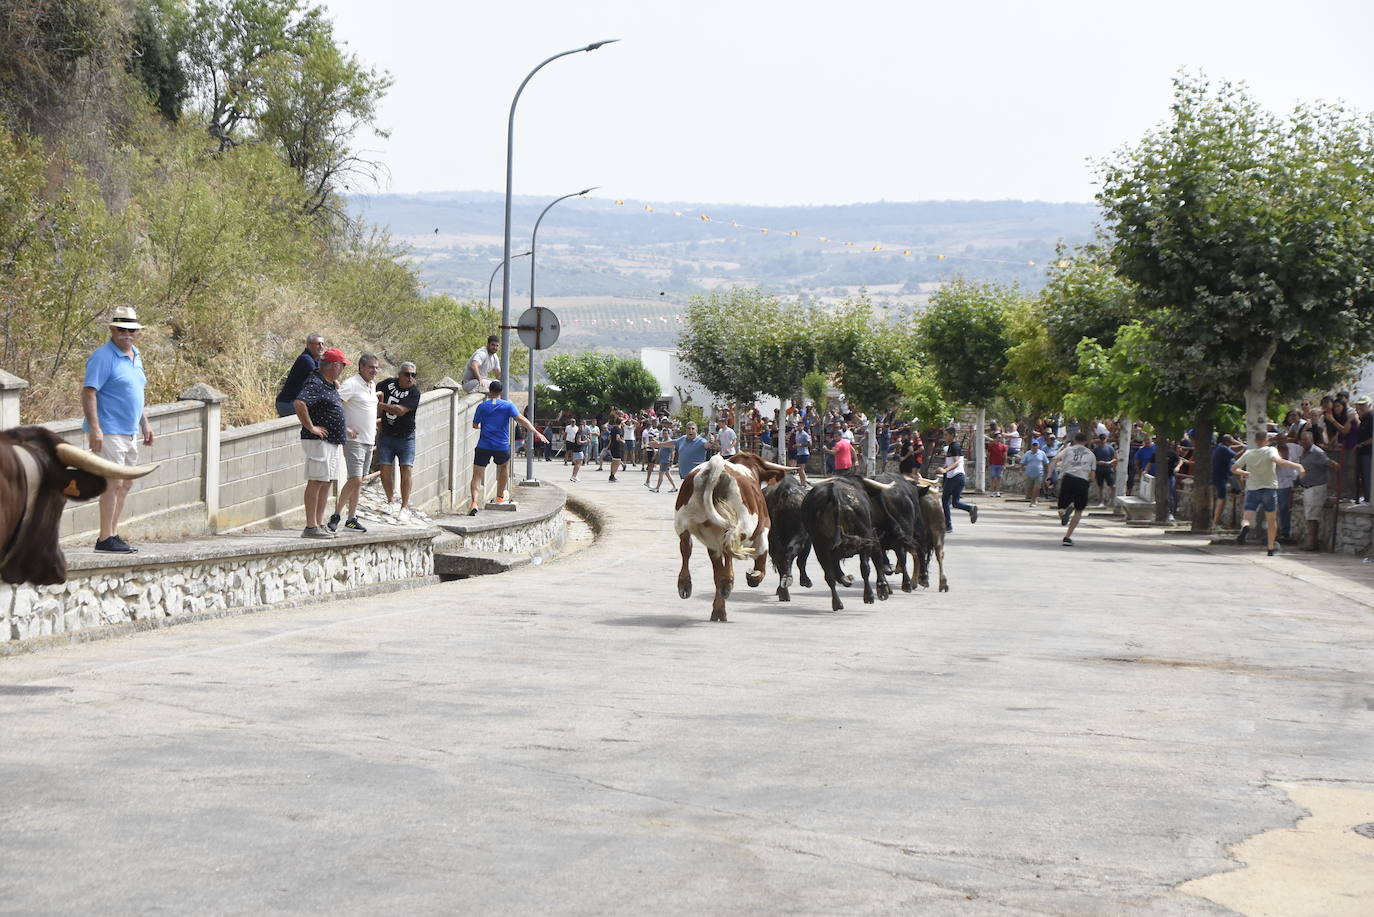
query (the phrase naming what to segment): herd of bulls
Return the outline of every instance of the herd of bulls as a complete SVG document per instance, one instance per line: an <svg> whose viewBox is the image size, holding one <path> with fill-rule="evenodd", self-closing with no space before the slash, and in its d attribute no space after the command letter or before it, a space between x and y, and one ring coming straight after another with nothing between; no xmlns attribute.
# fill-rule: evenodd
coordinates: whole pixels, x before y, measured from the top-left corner
<svg viewBox="0 0 1374 917"><path fill-rule="evenodd" d="M854 581L840 569L843 559L858 556L866 604L890 597L888 552L893 552L903 591L910 592L914 583L929 586L928 567L933 554L939 566L939 591L949 591L942 560L945 523L939 496L931 490L934 482L887 473L868 478L852 474L837 475L807 488L790 475L792 470L744 452L726 459L716 456L693 471L681 484L674 514L682 561L678 579L679 596L689 598L693 586L688 565L694 539L706 546L713 568L715 591L711 621L726 621L725 602L734 585L734 560L753 559L745 579L752 588L763 581L770 558L780 580L776 595L789 602L794 562L801 587L812 586L805 567L808 556L814 553L830 589L833 611L844 608L837 589Z"/></svg>

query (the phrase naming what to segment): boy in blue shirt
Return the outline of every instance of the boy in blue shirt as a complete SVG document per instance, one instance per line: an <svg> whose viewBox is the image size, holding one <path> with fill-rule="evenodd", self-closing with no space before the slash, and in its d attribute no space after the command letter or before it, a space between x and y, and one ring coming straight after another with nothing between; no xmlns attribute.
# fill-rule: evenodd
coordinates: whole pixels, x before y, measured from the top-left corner
<svg viewBox="0 0 1374 917"><path fill-rule="evenodd" d="M478 514L486 467L493 460L498 468L496 503L507 501L507 489L509 474L510 444L509 429L512 420L522 425L540 442L548 442L543 434L510 402L501 398L503 387L499 381L491 381L488 386L487 399L475 409L471 428L481 431L474 455L474 465L470 488L470 502L469 517Z"/></svg>

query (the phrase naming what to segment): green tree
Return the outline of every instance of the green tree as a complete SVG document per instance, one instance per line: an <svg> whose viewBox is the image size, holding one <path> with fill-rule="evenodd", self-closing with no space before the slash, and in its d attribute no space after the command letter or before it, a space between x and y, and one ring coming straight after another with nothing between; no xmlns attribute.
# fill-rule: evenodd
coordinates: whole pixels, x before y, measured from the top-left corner
<svg viewBox="0 0 1374 917"><path fill-rule="evenodd" d="M659 383L656 377L636 359L618 358L611 365L605 384L605 403L626 411L638 411L651 407L661 394Z"/></svg>
<svg viewBox="0 0 1374 917"><path fill-rule="evenodd" d="M570 410L579 415L596 413L606 405L608 382L617 359L609 354L587 352L578 354L558 354L550 357L544 364L545 372L553 386L557 387L555 402L558 408Z"/></svg>
<svg viewBox="0 0 1374 917"><path fill-rule="evenodd" d="M941 389L957 402L984 406L997 394L1005 378L1009 340L1007 330L1007 312L1021 305L1023 297L1016 288L956 279L932 295L929 307L917 324L917 340L920 351L932 366Z"/></svg>
<svg viewBox="0 0 1374 917"><path fill-rule="evenodd" d="M1241 86L1185 76L1176 79L1171 119L1102 166L1102 187L1098 197L1112 240L1111 256L1121 276L1133 284L1161 350L1157 355L1160 385L1210 406L1244 389L1251 432L1264 422L1266 400L1274 388L1287 393L1330 383L1369 350L1374 331L1374 231L1374 121L1335 105L1303 105L1283 119L1260 108Z"/></svg>

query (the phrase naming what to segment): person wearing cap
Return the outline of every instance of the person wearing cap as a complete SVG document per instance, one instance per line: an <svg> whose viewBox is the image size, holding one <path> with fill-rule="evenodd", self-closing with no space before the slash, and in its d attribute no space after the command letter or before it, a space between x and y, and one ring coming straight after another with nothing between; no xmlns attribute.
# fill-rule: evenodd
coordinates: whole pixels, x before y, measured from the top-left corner
<svg viewBox="0 0 1374 917"><path fill-rule="evenodd" d="M356 435L356 430L348 427L338 388L338 382L344 366L351 364L340 349L332 348L322 352L320 367L307 377L293 405L302 428L301 437L306 463L306 482L304 500L306 524L301 536L308 538L331 538L337 535L323 524L331 483L338 478L340 448L348 437Z"/></svg>
<svg viewBox="0 0 1374 917"><path fill-rule="evenodd" d="M154 435L147 417L144 401L147 379L139 351L134 343L142 327L132 306L118 306L109 325L110 339L87 359L81 398L90 451L117 464L137 465L139 456L136 436L141 436L143 446L152 446ZM99 535L95 545L97 552L132 553L137 551L116 533L120 517L133 481L111 479L99 499Z"/></svg>
<svg viewBox="0 0 1374 917"><path fill-rule="evenodd" d="M500 359L498 353L500 346L500 338L493 334L488 337L485 346L476 350L464 370L463 387L465 393L486 392L492 378L500 375Z"/></svg>
<svg viewBox="0 0 1374 917"><path fill-rule="evenodd" d="M276 398L275 406L279 417L289 416L295 413L294 404L307 378L319 368L321 355L326 348L324 336L318 333L311 333L307 338L303 352L298 355L286 377Z"/></svg>
<svg viewBox="0 0 1374 917"><path fill-rule="evenodd" d="M405 362L399 365L398 375L384 380L378 386L379 410L384 414L376 449L383 487L389 508L395 498L393 464L399 465L399 482L400 512L409 509L412 486L412 473L416 448L416 412L420 404L421 392L417 382L417 369L413 362Z"/></svg>
<svg viewBox="0 0 1374 917"><path fill-rule="evenodd" d="M544 436L519 410L513 403L502 398L503 388L499 380L488 383L487 398L473 413L472 428L481 432L474 453L473 472L470 487L470 501L469 516L477 515L487 465L494 461L498 469L496 503L506 502L509 475L510 443L510 422L514 421L530 432L536 440L546 441Z"/></svg>

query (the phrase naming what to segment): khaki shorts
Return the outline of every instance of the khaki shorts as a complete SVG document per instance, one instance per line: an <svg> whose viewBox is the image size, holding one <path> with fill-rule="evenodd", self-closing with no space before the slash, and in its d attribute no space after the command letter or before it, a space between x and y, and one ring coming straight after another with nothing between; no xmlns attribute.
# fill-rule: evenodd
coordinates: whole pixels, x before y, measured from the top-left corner
<svg viewBox="0 0 1374 917"><path fill-rule="evenodd" d="M353 441L346 441L343 446L347 478L361 478L369 474L374 445Z"/></svg>
<svg viewBox="0 0 1374 917"><path fill-rule="evenodd" d="M323 440L301 440L306 462L306 480L311 481L332 481L338 478L340 446Z"/></svg>
<svg viewBox="0 0 1374 917"><path fill-rule="evenodd" d="M1303 490L1303 515L1305 520L1311 522L1320 522L1325 504L1327 491L1327 485L1306 486Z"/></svg>
<svg viewBox="0 0 1374 917"><path fill-rule="evenodd" d="M116 464L134 466L138 464L138 441L134 435L112 434L104 434L101 453L101 457Z"/></svg>

